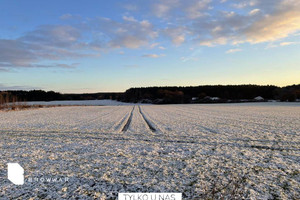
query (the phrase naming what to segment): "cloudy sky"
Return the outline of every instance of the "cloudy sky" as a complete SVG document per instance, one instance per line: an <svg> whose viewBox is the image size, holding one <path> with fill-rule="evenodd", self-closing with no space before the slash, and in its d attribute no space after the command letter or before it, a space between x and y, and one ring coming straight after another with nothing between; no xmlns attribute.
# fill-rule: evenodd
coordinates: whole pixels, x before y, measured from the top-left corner
<svg viewBox="0 0 300 200"><path fill-rule="evenodd" d="M300 0L294 0L148 0L125 0L121 1L113 0L108 1L90 0L53 0L49 1L31 0L22 1L12 0L0 0L0 89L36 89L53 90L61 92L80 92L123 91L131 87L150 86L180 86L214 84L272 84L280 86L300 83Z"/></svg>

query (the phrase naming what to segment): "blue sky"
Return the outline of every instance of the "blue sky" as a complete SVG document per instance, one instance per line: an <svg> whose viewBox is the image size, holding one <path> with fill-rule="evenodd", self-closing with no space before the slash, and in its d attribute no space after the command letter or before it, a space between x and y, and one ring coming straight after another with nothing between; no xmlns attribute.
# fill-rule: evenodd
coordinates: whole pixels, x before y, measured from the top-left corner
<svg viewBox="0 0 300 200"><path fill-rule="evenodd" d="M0 90L9 89L37 89L52 90L67 93L71 93L110 91L124 91L130 87L153 86L181 86L215 84L270 84L281 86L300 83L300 2L296 0L191 0L114 1L82 0L46 1L30 0L24 1L2 0L0 6Z"/></svg>

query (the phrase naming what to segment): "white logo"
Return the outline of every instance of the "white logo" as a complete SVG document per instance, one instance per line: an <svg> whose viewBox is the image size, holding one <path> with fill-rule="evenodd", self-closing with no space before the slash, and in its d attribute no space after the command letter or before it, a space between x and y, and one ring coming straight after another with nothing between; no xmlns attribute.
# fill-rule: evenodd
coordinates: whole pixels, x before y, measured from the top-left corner
<svg viewBox="0 0 300 200"><path fill-rule="evenodd" d="M182 200L182 193L119 193L118 196L118 200Z"/></svg>
<svg viewBox="0 0 300 200"><path fill-rule="evenodd" d="M17 163L8 163L7 166L8 164L8 169L7 174L8 172L8 178L13 184L18 185L23 185L24 183L24 169Z"/></svg>

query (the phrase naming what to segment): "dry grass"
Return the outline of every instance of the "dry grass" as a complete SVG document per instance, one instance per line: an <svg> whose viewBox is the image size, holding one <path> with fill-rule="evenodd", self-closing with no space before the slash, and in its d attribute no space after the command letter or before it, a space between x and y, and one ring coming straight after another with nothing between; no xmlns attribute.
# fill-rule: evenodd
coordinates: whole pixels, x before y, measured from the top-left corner
<svg viewBox="0 0 300 200"><path fill-rule="evenodd" d="M0 111L15 111L31 109L45 108L54 107L59 107L63 105L29 105L23 102L22 103L18 103L4 104L0 105Z"/></svg>
<svg viewBox="0 0 300 200"><path fill-rule="evenodd" d="M13 95L9 92L0 92L0 111L15 111L29 109L34 109L48 107L57 107L62 105L28 105L26 102L19 99L15 96Z"/></svg>

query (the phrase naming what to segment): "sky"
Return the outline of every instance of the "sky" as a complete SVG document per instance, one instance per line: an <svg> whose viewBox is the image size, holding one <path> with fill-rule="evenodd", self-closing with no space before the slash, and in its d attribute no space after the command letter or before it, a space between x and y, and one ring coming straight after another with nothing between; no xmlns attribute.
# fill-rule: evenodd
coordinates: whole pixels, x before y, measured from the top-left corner
<svg viewBox="0 0 300 200"><path fill-rule="evenodd" d="M64 93L113 92L122 92L131 87L166 86L182 86L242 84L252 84L285 86L300 83L300 0L138 0L109 1L91 0L53 0L49 1L31 0L0 0L0 90L33 89L53 90Z"/></svg>

